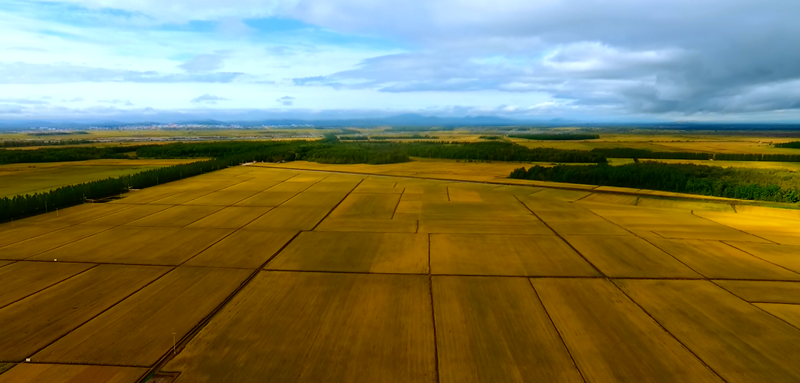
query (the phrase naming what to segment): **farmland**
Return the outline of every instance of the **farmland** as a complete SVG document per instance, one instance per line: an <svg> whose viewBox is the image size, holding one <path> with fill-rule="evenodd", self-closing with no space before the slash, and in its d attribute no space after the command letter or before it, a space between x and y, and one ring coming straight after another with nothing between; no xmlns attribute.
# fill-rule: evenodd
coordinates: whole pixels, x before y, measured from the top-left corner
<svg viewBox="0 0 800 383"><path fill-rule="evenodd" d="M566 184L506 178L518 163L471 163L452 160L421 160L403 164L371 165L333 165L301 161L237 166L126 193L107 203L84 204L0 224L0 382L94 382L139 383L157 377L159 382L477 382L496 381L519 382L743 382L800 380L800 299L800 213L796 210L762 207L746 201L624 188Z"/></svg>

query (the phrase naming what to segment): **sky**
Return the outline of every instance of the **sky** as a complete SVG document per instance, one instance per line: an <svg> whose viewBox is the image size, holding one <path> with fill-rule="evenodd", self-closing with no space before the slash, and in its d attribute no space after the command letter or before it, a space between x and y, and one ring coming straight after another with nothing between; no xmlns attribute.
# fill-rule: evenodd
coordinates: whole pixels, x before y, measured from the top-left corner
<svg viewBox="0 0 800 383"><path fill-rule="evenodd" d="M1 0L0 5L0 119L104 119L215 118L219 119L376 117L408 113L436 116L495 116L525 120L571 119L581 121L689 121L800 122L800 1L791 0L267 0Z"/></svg>

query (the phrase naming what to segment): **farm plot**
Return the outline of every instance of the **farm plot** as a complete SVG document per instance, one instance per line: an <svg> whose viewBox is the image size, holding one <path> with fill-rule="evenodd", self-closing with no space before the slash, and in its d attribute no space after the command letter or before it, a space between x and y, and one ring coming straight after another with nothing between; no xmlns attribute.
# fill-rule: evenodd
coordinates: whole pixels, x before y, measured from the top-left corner
<svg viewBox="0 0 800 383"><path fill-rule="evenodd" d="M430 252L431 273L437 274L540 276L599 276L600 274L561 239L555 236L545 235L492 235L470 234L432 234Z"/></svg>
<svg viewBox="0 0 800 383"><path fill-rule="evenodd" d="M612 277L665 278L701 278L701 276L668 254L642 239L634 236L564 236L567 241L590 262L606 275Z"/></svg>
<svg viewBox="0 0 800 383"><path fill-rule="evenodd" d="M299 193L294 191L269 191L269 190L254 195L235 204L235 206L250 207L255 207L259 206L264 207L272 207L280 205L293 197Z"/></svg>
<svg viewBox="0 0 800 383"><path fill-rule="evenodd" d="M420 220L419 225L419 233L463 233L486 234L529 234L540 235L555 234L545 224L537 220L508 221L510 220L498 221L478 221L456 220Z"/></svg>
<svg viewBox="0 0 800 383"><path fill-rule="evenodd" d="M400 194L350 194L331 212L330 217L335 218L366 219L391 219L399 202L400 198Z"/></svg>
<svg viewBox="0 0 800 383"><path fill-rule="evenodd" d="M263 382L265 376L274 381L317 382L328 381L373 382L436 382L433 325L427 276L372 275L308 273L262 272L211 321L164 370L181 372L175 383L200 382ZM230 347L236 344L246 347Z"/></svg>
<svg viewBox="0 0 800 383"><path fill-rule="evenodd" d="M101 265L54 286L0 309L0 323L4 323L0 330L0 361L21 361L123 299L168 271L165 267Z"/></svg>
<svg viewBox="0 0 800 383"><path fill-rule="evenodd" d="M0 307L3 307L33 294L87 270L95 265L90 264L54 263L24 262L16 262L16 263L0 268L0 281L2 281L2 289L0 289Z"/></svg>
<svg viewBox="0 0 800 383"><path fill-rule="evenodd" d="M325 209L329 210L332 209L344 199L347 194L343 192L329 193L325 193L304 191L296 195L282 204L282 206L289 207L295 207L302 208L307 207Z"/></svg>
<svg viewBox="0 0 800 383"><path fill-rule="evenodd" d="M343 232L303 232L293 241L265 267L272 270L334 271L349 272L393 273L428 274L428 235L400 233L365 233Z"/></svg>
<svg viewBox="0 0 800 383"><path fill-rule="evenodd" d="M697 240L670 240L653 237L647 240L652 244L676 258L689 267L708 278L748 279L769 280L800 280L800 273L796 273L762 260L733 247L719 241Z"/></svg>
<svg viewBox="0 0 800 383"><path fill-rule="evenodd" d="M250 230L239 230L199 254L186 262L187 266L228 267L245 268L259 268L296 235L296 231L270 232Z"/></svg>
<svg viewBox="0 0 800 383"><path fill-rule="evenodd" d="M148 216L163 211L173 206L169 205L139 205L128 209L126 209L119 212L85 222L84 224L116 226L125 224Z"/></svg>
<svg viewBox="0 0 800 383"><path fill-rule="evenodd" d="M47 364L21 364L14 367L5 373L0 374L0 383L69 383L82 382L105 383L137 383L148 370L143 368L100 366L57 365Z"/></svg>
<svg viewBox="0 0 800 383"><path fill-rule="evenodd" d="M272 209L271 207L242 207L232 206L227 207L188 225L187 228L212 228L235 229L241 228Z"/></svg>
<svg viewBox="0 0 800 383"><path fill-rule="evenodd" d="M418 220L380 219L338 219L329 217L323 220L314 230L319 231L377 232L388 233L417 233Z"/></svg>
<svg viewBox="0 0 800 383"><path fill-rule="evenodd" d="M532 279L534 286L573 358L586 380L593 382L723 382L711 371L610 282L602 279L544 279Z"/></svg>
<svg viewBox="0 0 800 383"><path fill-rule="evenodd" d="M754 305L782 320L799 329L800 329L800 305L794 304L786 304L764 303L757 303Z"/></svg>
<svg viewBox="0 0 800 383"><path fill-rule="evenodd" d="M283 231L287 231L311 230L325 218L332 208L278 206L245 226L245 228L254 230Z"/></svg>
<svg viewBox="0 0 800 383"><path fill-rule="evenodd" d="M534 382L583 382L581 376L528 280L515 278L456 277L433 277L433 299L439 358L439 376L441 382L478 382L497 381Z"/></svg>
<svg viewBox="0 0 800 383"><path fill-rule="evenodd" d="M71 225L63 223L50 225L52 224L21 224L17 222L11 222L0 225L0 247L9 245L14 243L41 236L64 228Z"/></svg>
<svg viewBox="0 0 800 383"><path fill-rule="evenodd" d="M708 281L652 280L617 280L617 284L635 301L640 305L668 331L728 382L788 382L800 380L800 348L796 347L800 339L800 329L793 327L756 307L742 300Z"/></svg>
<svg viewBox="0 0 800 383"><path fill-rule="evenodd" d="M790 282L756 281L721 280L713 282L726 290L749 302L774 303L800 304L800 283Z"/></svg>
<svg viewBox="0 0 800 383"><path fill-rule="evenodd" d="M190 224L216 212L224 208L221 206L174 206L167 209L127 223L126 225L132 226L151 227L182 227Z"/></svg>
<svg viewBox="0 0 800 383"><path fill-rule="evenodd" d="M225 206L232 205L243 200L255 195L258 191L242 190L234 190L232 191L224 190L222 191L218 191L206 194L198 198L183 202L184 205L220 206Z"/></svg>
<svg viewBox="0 0 800 383"><path fill-rule="evenodd" d="M56 259L60 261L160 265L178 265L230 234L233 230L223 229L194 229L141 227L119 226L90 237L69 244L30 258L34 260L49 260Z"/></svg>
<svg viewBox="0 0 800 383"><path fill-rule="evenodd" d="M96 234L111 228L110 226L103 226L75 225L31 239L9 245L4 247L0 247L0 258L5 259L19 260L28 258L44 252L73 242Z"/></svg>
<svg viewBox="0 0 800 383"><path fill-rule="evenodd" d="M135 207L137 205L115 204L99 204L88 203L54 211L50 210L49 213L38 215L21 220L14 224L53 225L62 225L60 224L72 225L82 223L123 210Z"/></svg>
<svg viewBox="0 0 800 383"><path fill-rule="evenodd" d="M796 272L800 272L800 246L794 246L758 243L725 241L729 244L747 253L769 262L791 270Z"/></svg>
<svg viewBox="0 0 800 383"><path fill-rule="evenodd" d="M483 221L496 221L511 220L515 221L524 220L539 220L531 212L518 202L500 203L470 202L433 202L423 201L419 204L420 209L419 218L425 220L460 220Z"/></svg>
<svg viewBox="0 0 800 383"><path fill-rule="evenodd" d="M31 359L47 362L108 365L149 366L153 364L172 347L173 335L180 339L217 306L250 274L249 270L182 267L178 267L136 293L34 355Z"/></svg>

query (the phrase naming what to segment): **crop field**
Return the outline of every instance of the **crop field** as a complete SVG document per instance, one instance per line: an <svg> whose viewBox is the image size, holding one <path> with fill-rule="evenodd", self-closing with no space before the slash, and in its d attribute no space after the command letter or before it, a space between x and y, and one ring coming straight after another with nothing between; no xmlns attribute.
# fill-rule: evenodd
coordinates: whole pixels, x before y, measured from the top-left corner
<svg viewBox="0 0 800 383"><path fill-rule="evenodd" d="M108 203L85 204L0 224L0 383L338 382L800 382L800 212L757 206L740 201L637 190L506 179L511 164L420 161L401 165L325 165L300 162L238 166L127 193Z"/></svg>
<svg viewBox="0 0 800 383"><path fill-rule="evenodd" d="M94 160L67 162L23 164L0 165L0 198L11 196L44 192L63 186L132 174L147 170L195 161L196 160L156 159L140 160L135 159L127 160L100 159L102 160Z"/></svg>

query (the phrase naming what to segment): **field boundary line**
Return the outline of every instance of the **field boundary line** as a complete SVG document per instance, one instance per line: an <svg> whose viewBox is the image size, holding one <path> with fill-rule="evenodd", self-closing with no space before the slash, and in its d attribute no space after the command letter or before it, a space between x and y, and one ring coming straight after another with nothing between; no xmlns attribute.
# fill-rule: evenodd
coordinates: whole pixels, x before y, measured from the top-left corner
<svg viewBox="0 0 800 383"><path fill-rule="evenodd" d="M402 202L402 198L405 192L406 188L403 188L403 190L400 194L400 198L399 198L397 203L394 209L391 217L390 220L393 220L400 203ZM395 186L397 184L396 182Z"/></svg>
<svg viewBox="0 0 800 383"><path fill-rule="evenodd" d="M183 336L176 344L175 353L171 354L169 350L164 354L153 364L139 381L141 383L146 383L157 373L162 372L161 370L169 361L186 347L208 324L218 312L219 312L230 302L257 276L261 273L264 267L291 243L298 237L301 232L299 230L292 238L257 268L217 306L196 325ZM162 371L166 373L172 371Z"/></svg>
<svg viewBox="0 0 800 383"><path fill-rule="evenodd" d="M433 286L432 280L433 276L431 266L431 243L432 239L431 234L428 234L428 271L429 289L429 293L431 308L431 314L433 330L434 352L434 362L436 382L440 382L439 360L438 349L438 341L436 327L435 304L434 305Z"/></svg>
<svg viewBox="0 0 800 383"><path fill-rule="evenodd" d="M701 218L719 225L724 226L737 231L741 233L753 236L764 240L770 242L768 243L773 244L780 245L780 244L776 242L751 233L749 233L743 230L723 224L702 216L695 214L695 210L691 210L691 214L694 216ZM737 214L739 213L734 213Z"/></svg>
<svg viewBox="0 0 800 383"><path fill-rule="evenodd" d="M420 179L450 182L455 182L509 186L535 187L548 189L581 191L595 193L622 195L644 196L658 199L679 200L687 200L726 204L729 203L738 203L753 204L752 201L745 200L725 199L708 198L707 196L677 193L681 196L672 196L634 192L603 190L594 190L603 185L585 185L590 188L585 188L556 185L546 185L524 184L508 182L503 182L496 180L479 181L419 176L384 174L334 170L308 169L258 165L259 168L291 170L327 173L353 174L412 179ZM645 189L639 189L657 192L662 192L664 191ZM673 192L664 192L665 193L675 193Z"/></svg>
<svg viewBox="0 0 800 383"><path fill-rule="evenodd" d="M725 241L719 241L722 243L735 249L743 252L755 258L763 261L773 265L791 272L796 274L800 274L796 271L762 258L756 255L744 250L737 247ZM782 246L784 245L777 244L775 245ZM720 278L716 278L714 279L718 279Z"/></svg>
<svg viewBox="0 0 800 383"><path fill-rule="evenodd" d="M616 223L597 213L590 209L587 209L593 214L610 223L618 227L631 233L634 237L639 238L674 259L678 262L705 279L708 279L708 277L702 273L701 273L690 266L670 253L663 249L659 246L653 243L646 238L639 235L625 227Z"/></svg>
<svg viewBox="0 0 800 383"><path fill-rule="evenodd" d="M152 284L159 280L166 275L174 270L174 266L173 268L166 271L162 274L156 278L149 282L127 295L123 297L100 312L83 322L78 325L73 327L71 330L67 331L56 339L33 352L31 356L35 355L62 339L74 331L80 328L96 318L102 315L108 311L115 307L120 303L134 295Z"/></svg>
<svg viewBox="0 0 800 383"><path fill-rule="evenodd" d="M95 265L73 275L64 278L40 289L23 297L9 303L5 305L0 306L0 309L7 307L11 305L34 295L45 290L50 288L84 273L100 265L95 263ZM17 263L19 262L14 262ZM63 262L66 263L68 262Z"/></svg>
<svg viewBox="0 0 800 383"><path fill-rule="evenodd" d="M558 328L555 324L551 316L543 302L534 285L532 280L528 277L528 283L531 287L536 297L552 326L559 338L565 350L568 354L576 369L579 373L584 383L587 382L586 378L581 370L578 366L576 362L572 353L564 340L562 335Z"/></svg>
<svg viewBox="0 0 800 383"><path fill-rule="evenodd" d="M750 305L759 310L787 324L792 327L796 328L800 331L800 326L795 325L760 307L755 304L756 303L778 304L782 304L784 303L768 302L750 302L739 296L715 282L710 280L711 283L729 293L735 297ZM792 305L798 305L797 303Z"/></svg>
<svg viewBox="0 0 800 383"><path fill-rule="evenodd" d="M600 269L591 262L559 233L556 231L546 222L533 211L533 210L520 200L518 196L514 195L518 202L521 204L529 211L538 219L559 238L574 251L586 262L602 276L607 276Z"/></svg>
<svg viewBox="0 0 800 383"><path fill-rule="evenodd" d="M722 381L727 383L728 381L703 360L693 351L689 348L681 341L670 332L647 311L637 302L630 297L626 292L615 283L613 279L608 279L614 286L643 312L666 333L682 346L686 350L690 353L703 365L722 380Z"/></svg>
<svg viewBox="0 0 800 383"><path fill-rule="evenodd" d="M357 183L351 190L347 192L343 198L332 208L328 211L325 216L321 219L309 230L307 231L314 231L323 221L329 217L332 212L336 210L346 198L350 196L357 187L362 183L363 183L364 179L363 179Z"/></svg>

